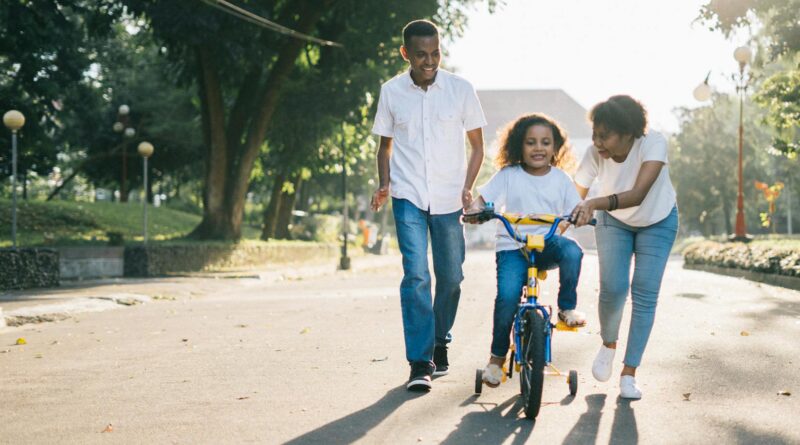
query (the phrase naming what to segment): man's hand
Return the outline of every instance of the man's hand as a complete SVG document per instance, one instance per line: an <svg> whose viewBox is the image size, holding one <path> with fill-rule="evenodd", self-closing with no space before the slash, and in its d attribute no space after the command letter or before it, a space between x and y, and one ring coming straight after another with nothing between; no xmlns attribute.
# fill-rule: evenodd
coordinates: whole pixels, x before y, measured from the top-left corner
<svg viewBox="0 0 800 445"><path fill-rule="evenodd" d="M371 209L376 212L385 204L388 199L390 195L390 190L389 186L383 186L376 190L372 197L371 204Z"/></svg>
<svg viewBox="0 0 800 445"><path fill-rule="evenodd" d="M464 188L462 191L462 197L461 195L462 202L462 206L464 210L469 210L473 200L472 192L470 189Z"/></svg>

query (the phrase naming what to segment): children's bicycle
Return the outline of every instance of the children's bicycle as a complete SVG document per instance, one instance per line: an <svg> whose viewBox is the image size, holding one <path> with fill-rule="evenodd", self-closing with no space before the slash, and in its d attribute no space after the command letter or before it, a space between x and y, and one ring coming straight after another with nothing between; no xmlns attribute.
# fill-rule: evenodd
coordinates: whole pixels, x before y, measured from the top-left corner
<svg viewBox="0 0 800 445"><path fill-rule="evenodd" d="M552 307L539 304L539 281L546 278L546 271L539 271L535 265L535 254L543 250L547 241L555 234L560 222L570 220L570 215L562 216L546 214L519 215L495 212L493 204L487 201L485 208L480 212L462 215L464 223L479 224L495 219L500 220L511 237L523 244L529 261L527 285L523 286L519 305L513 323L513 344L507 367L504 367L504 379L512 377L514 369L520 374L520 385L526 417L534 420L540 411L544 374L564 376L551 362L552 357L551 340L553 329L565 331L577 331L578 327L570 327L560 320L555 324L551 323ZM512 225L551 225L548 234L528 235L524 237L517 232ZM570 395L575 396L578 388L578 375L576 370L570 370L566 376ZM483 381L483 370L479 368L476 373L475 382L475 394L481 394ZM589 223L595 225L594 219ZM546 367L553 371L547 372Z"/></svg>

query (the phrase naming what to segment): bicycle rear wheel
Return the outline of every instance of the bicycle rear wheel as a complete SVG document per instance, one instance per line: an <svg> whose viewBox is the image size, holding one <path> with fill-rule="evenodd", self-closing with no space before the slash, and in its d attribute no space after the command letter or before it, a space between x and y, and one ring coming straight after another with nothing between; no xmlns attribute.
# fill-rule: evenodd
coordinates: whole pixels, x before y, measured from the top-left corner
<svg viewBox="0 0 800 445"><path fill-rule="evenodd" d="M528 310L525 315L524 331L522 337L522 368L520 373L522 394L526 418L535 419L539 412L541 404L544 375L546 330L545 320L540 312L536 310Z"/></svg>

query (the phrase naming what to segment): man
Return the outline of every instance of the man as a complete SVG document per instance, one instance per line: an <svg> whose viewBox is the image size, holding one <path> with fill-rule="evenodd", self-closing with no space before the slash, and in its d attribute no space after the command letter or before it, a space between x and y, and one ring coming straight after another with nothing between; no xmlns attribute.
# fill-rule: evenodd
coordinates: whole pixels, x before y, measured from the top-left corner
<svg viewBox="0 0 800 445"><path fill-rule="evenodd" d="M382 85L373 132L381 137L378 153L379 188L372 197L372 207L376 212L391 196L398 240L403 259L404 276L400 288L406 355L411 367L407 389L417 391L430 391L432 376L445 375L448 371L447 346L451 339L450 331L453 325L460 296L465 247L463 227L460 221L461 210L471 205L472 189L484 156L482 128L487 123L472 84L460 77L438 68L441 58L438 28L426 19L410 22L403 30L403 44L399 51L410 69ZM432 246L433 265L436 279L435 300L431 294L431 279L427 258L429 233ZM471 146L471 154L467 163L464 139L465 130Z"/></svg>

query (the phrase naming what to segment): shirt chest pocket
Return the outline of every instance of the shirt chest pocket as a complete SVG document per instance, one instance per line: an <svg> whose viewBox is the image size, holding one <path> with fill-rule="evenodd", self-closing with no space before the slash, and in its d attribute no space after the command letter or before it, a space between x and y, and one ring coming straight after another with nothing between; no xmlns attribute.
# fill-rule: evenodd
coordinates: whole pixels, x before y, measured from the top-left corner
<svg viewBox="0 0 800 445"><path fill-rule="evenodd" d="M443 139L448 140L458 139L462 131L462 126L460 116L455 109L443 109L438 112L436 122L438 132Z"/></svg>
<svg viewBox="0 0 800 445"><path fill-rule="evenodd" d="M394 130L394 138L404 145L413 142L416 136L415 134L414 127L411 121L411 117L410 113L404 112L400 112L395 115Z"/></svg>

